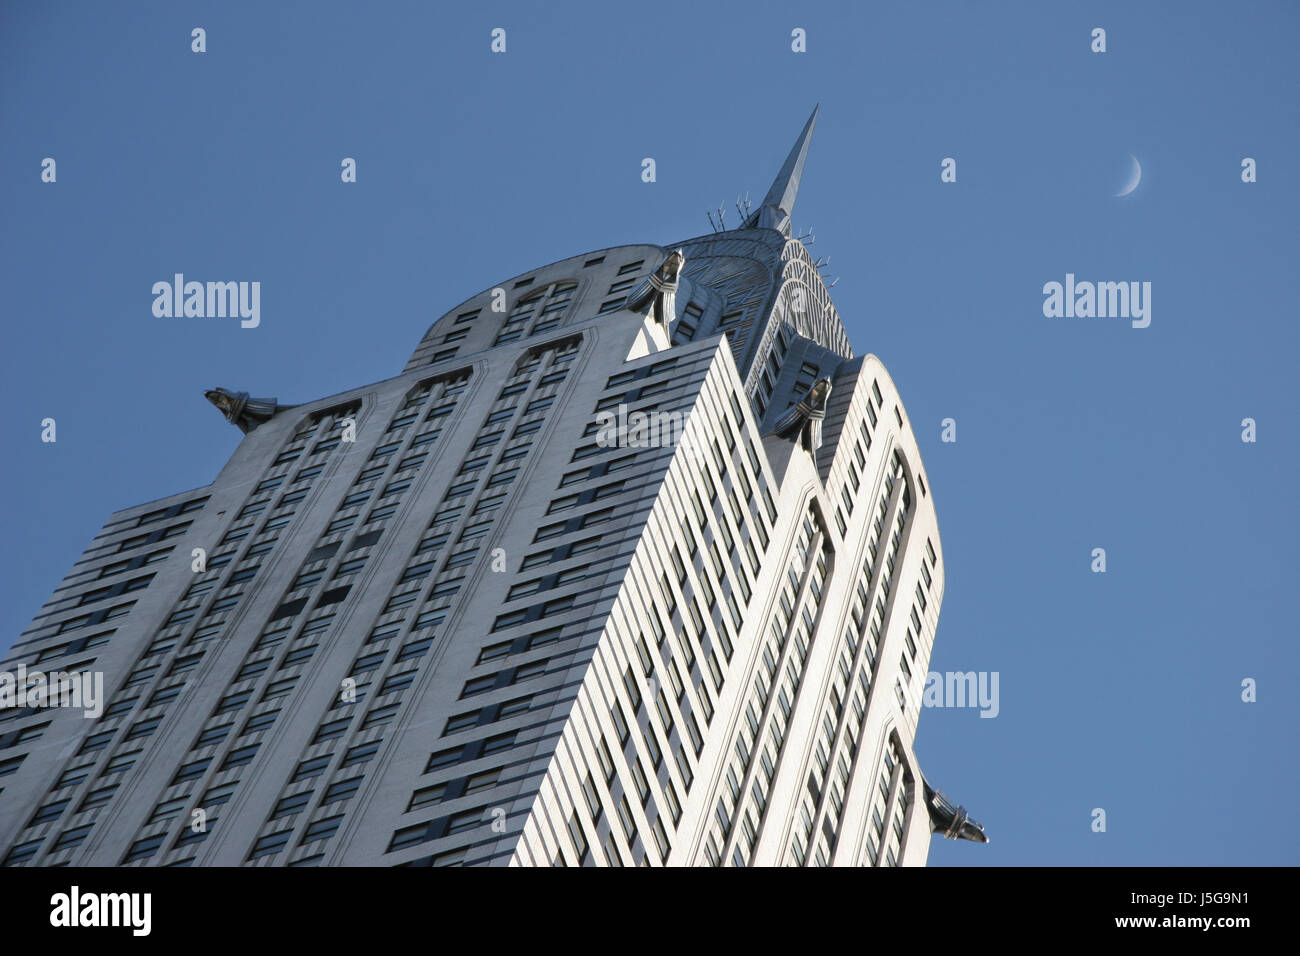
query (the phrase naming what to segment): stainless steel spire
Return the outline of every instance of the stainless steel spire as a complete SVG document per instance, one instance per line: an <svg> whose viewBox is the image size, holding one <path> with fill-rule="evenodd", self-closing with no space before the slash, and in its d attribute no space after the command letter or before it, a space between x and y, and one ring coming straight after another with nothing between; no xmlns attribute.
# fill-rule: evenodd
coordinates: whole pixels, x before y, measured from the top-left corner
<svg viewBox="0 0 1300 956"><path fill-rule="evenodd" d="M791 235L790 222L820 105L814 108L778 174L768 191L761 205L744 223L745 227L774 228L787 236Z"/></svg>

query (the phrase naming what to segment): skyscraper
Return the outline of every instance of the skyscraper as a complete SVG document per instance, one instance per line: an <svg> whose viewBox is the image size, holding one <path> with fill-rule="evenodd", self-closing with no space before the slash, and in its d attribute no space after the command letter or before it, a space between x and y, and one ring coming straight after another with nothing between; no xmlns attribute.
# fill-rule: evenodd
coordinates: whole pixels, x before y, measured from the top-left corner
<svg viewBox="0 0 1300 956"><path fill-rule="evenodd" d="M898 391L874 355L855 356L816 265L789 226L816 116L814 110L763 202L737 227L669 245L611 247L537 268L469 298L431 325L399 376L297 406L219 388L206 395L246 436L212 485L114 514L1 664L0 711L0 856L6 864L151 865L888 865L924 863L932 830L983 841L982 829L924 781L912 745L945 579L932 497ZM102 713L48 705L83 672L103 675Z"/></svg>

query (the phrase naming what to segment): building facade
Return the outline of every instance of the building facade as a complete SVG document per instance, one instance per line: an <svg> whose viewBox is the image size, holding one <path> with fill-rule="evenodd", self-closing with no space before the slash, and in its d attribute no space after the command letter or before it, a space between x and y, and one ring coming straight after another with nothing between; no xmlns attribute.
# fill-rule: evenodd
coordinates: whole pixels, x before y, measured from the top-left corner
<svg viewBox="0 0 1300 956"><path fill-rule="evenodd" d="M212 485L113 514L6 658L11 701L0 713L0 860L14 865L923 865L933 830L983 841L982 829L925 784L912 747L943 592L944 568L931 491L896 386L874 355L855 355L814 262L789 229L816 115L815 110L762 205L739 226L668 246L632 244L569 258L517 276L462 303L431 325L400 376L294 407L218 388L207 396L246 436ZM36 674L103 674L102 714L18 700Z"/></svg>

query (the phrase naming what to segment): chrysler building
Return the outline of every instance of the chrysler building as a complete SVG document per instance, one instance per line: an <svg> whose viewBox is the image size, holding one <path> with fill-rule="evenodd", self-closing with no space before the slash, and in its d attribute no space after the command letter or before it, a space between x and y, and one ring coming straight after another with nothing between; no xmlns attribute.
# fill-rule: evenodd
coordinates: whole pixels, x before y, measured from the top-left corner
<svg viewBox="0 0 1300 956"><path fill-rule="evenodd" d="M105 700L97 717L35 697L0 705L0 859L6 865L607 865L922 866L934 834L985 842L983 828L927 781L912 748L946 579L931 487L898 389L874 354L856 354L817 267L790 227L817 113L815 109L764 199L735 227L668 244L640 243L600 249L535 268L467 298L430 324L399 374L319 399L284 404L262 387L211 387L211 429L239 427L243 440L211 484L112 514L7 656L0 671L26 675L102 673Z"/></svg>

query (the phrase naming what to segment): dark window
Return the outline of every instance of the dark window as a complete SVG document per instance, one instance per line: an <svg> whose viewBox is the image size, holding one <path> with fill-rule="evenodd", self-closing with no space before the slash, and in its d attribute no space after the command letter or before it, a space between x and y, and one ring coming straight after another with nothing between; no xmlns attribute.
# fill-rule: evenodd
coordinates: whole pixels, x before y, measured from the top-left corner
<svg viewBox="0 0 1300 956"><path fill-rule="evenodd" d="M248 859L254 859L263 856L277 853L286 846L291 834L292 830L284 830L263 837L257 840L250 851Z"/></svg>
<svg viewBox="0 0 1300 956"><path fill-rule="evenodd" d="M294 795L279 800L268 819L272 820L301 811L310 801L312 794L310 791Z"/></svg>

